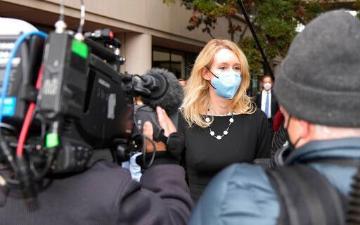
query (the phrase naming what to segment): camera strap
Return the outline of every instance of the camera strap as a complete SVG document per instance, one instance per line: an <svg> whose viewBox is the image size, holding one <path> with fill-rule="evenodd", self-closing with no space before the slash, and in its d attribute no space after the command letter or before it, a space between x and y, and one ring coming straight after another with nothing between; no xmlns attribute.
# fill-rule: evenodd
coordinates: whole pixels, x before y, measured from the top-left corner
<svg viewBox="0 0 360 225"><path fill-rule="evenodd" d="M9 191L9 189L5 186L0 186L0 207L1 207L5 206L7 198Z"/></svg>
<svg viewBox="0 0 360 225"><path fill-rule="evenodd" d="M267 173L273 186L277 192L280 202L281 211L278 220L278 224L283 225L340 225L345 224L345 209L346 199L334 186L330 184L327 178L314 169L309 166L301 165L293 165L295 166L281 167L274 169L268 169Z"/></svg>

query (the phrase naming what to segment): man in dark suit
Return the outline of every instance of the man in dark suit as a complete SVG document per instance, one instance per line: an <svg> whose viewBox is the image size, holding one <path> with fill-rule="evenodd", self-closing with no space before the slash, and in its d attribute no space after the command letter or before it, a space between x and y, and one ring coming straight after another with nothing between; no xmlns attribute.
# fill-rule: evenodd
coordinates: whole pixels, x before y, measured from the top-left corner
<svg viewBox="0 0 360 225"><path fill-rule="evenodd" d="M278 110L278 104L274 94L273 96L272 86L273 88L273 78L269 75L264 75L261 79L261 83L262 91L256 95L256 103L257 107L263 111L266 115L269 121L269 124L272 125L272 119Z"/></svg>

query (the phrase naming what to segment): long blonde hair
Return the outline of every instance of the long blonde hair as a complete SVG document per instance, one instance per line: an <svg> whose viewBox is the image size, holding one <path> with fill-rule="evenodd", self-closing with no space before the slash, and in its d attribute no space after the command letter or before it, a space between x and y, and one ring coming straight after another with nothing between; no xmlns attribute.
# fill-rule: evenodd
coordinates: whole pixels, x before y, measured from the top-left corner
<svg viewBox="0 0 360 225"><path fill-rule="evenodd" d="M208 42L201 51L196 59L189 79L185 88L185 95L182 106L182 113L189 126L195 124L203 128L207 127L212 123L205 121L202 115L206 111L209 104L209 82L202 77L205 69L211 67L215 54L221 49L229 49L236 55L240 62L240 68L242 79L241 84L237 92L232 101L232 111L241 114L250 114L254 113L256 109L249 96L247 96L246 91L250 84L249 66L245 55L236 44L228 40L213 39Z"/></svg>

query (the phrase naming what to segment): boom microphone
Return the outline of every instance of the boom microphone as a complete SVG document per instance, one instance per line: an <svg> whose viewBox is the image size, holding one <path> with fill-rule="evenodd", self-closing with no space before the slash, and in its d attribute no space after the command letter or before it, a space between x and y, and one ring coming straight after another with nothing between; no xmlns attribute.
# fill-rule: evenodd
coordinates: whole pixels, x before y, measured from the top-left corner
<svg viewBox="0 0 360 225"><path fill-rule="evenodd" d="M177 79L173 73L165 69L153 68L148 71L141 77L146 81L156 83L156 85L152 85L154 88L151 89L151 94L147 96L142 96L142 101L143 99L144 104L148 105L154 108L158 106L162 107L167 113L170 116L176 114L182 102L184 95L183 90Z"/></svg>
<svg viewBox="0 0 360 225"><path fill-rule="evenodd" d="M135 107L134 118L139 131L142 133L142 126L145 121L150 121L153 126L153 136L156 141L161 133L162 128L160 127L155 110L156 106L162 107L167 113L175 125L177 125L178 117L177 113L183 99L183 90L174 74L165 69L153 68L148 71L143 75L138 77L134 76L132 78L136 80L133 84L133 90L134 90L141 95L144 105L137 107Z"/></svg>

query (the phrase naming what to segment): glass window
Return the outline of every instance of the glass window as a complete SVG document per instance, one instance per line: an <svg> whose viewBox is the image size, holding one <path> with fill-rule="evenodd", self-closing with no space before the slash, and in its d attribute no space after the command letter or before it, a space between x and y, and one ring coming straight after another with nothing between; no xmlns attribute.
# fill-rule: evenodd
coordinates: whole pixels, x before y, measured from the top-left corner
<svg viewBox="0 0 360 225"><path fill-rule="evenodd" d="M163 68L170 70L170 53L168 52L157 51L153 51L153 54L152 67Z"/></svg>
<svg viewBox="0 0 360 225"><path fill-rule="evenodd" d="M164 68L167 69L175 74L178 79L187 79L190 75L192 67L192 66L196 58L197 54L193 53L183 52L181 51L155 47L153 51L153 56L152 67Z"/></svg>
<svg viewBox="0 0 360 225"><path fill-rule="evenodd" d="M171 71L175 74L177 78L183 78L185 74L185 67L184 60L184 56L182 55L171 53Z"/></svg>

